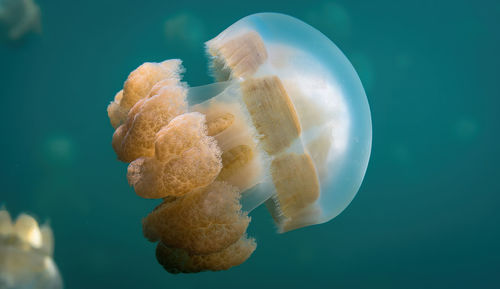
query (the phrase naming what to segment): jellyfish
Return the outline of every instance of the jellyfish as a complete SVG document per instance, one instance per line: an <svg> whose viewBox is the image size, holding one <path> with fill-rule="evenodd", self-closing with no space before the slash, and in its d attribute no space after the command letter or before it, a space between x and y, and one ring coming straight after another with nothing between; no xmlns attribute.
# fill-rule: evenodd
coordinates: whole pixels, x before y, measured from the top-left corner
<svg viewBox="0 0 500 289"><path fill-rule="evenodd" d="M190 49L194 47L200 43L203 38L205 34L205 26L202 20L191 12L183 11L169 16L165 22L164 27L164 33L165 37L169 43L175 43L176 47L181 47L184 49Z"/></svg>
<svg viewBox="0 0 500 289"><path fill-rule="evenodd" d="M144 63L131 73L108 107L108 114L114 130L112 145L119 160L129 163L127 171L128 182L140 197L163 200L143 221L143 234L150 242L157 242L156 256L159 263L170 273L186 273L224 270L242 263L256 250L256 240L245 233L251 221L249 212L265 203L280 233L326 222L340 214L354 198L361 184L368 165L371 147L371 118L367 98L358 76L349 61L329 39L312 27L290 16L273 13L259 13L242 18L205 44L215 83L191 88L182 79L183 67L180 59L172 59L157 63Z"/></svg>
<svg viewBox="0 0 500 289"><path fill-rule="evenodd" d="M21 38L22 36L31 31L41 32L40 7L32 0L0 0L0 26L11 40L16 40Z"/></svg>
<svg viewBox="0 0 500 289"><path fill-rule="evenodd" d="M41 226L38 223L33 217L27 214L20 214L13 223L9 213L5 208L0 208L0 288L11 289L25 289L29 288L38 289L58 289L63 288L60 274L56 265L53 260L54 240L53 234L50 226L46 224Z"/></svg>

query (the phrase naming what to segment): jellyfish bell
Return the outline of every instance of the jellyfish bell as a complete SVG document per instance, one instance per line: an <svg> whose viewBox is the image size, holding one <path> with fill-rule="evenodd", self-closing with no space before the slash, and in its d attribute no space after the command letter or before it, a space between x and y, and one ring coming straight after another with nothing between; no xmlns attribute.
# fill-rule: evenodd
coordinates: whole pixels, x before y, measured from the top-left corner
<svg viewBox="0 0 500 289"><path fill-rule="evenodd" d="M15 221L12 220L9 213L6 209L2 208L0 210L0 288L13 289L29 288L52 289L58 289L63 288L61 277L57 267L52 258L54 247L54 240L52 231L48 223L40 226L36 220L31 216L26 214L20 214Z"/></svg>
<svg viewBox="0 0 500 289"><path fill-rule="evenodd" d="M325 36L310 26L290 16L272 13L260 13L243 18L206 43L207 52L210 57L212 72L218 83L190 88L180 81L181 63L177 60L168 60L175 66L170 70L178 73L169 75L152 68L146 73L132 72L124 87L130 87L129 81L142 92L141 96L133 95L136 102L121 107L122 99L134 99L125 94L116 97L108 110L113 125L119 124L113 138L113 146L120 160L130 161L128 179L138 195L147 198L165 198L163 202L143 223L145 236L152 241L158 241L157 258L167 271L178 272L225 269L243 262L255 248L254 240L245 238L247 213L265 202L275 221L280 233L331 220L345 209L357 193L367 168L371 147L371 122L369 106L360 80L351 64L338 48ZM144 106L159 94L157 89L149 89L158 85L169 91L161 98L173 104L152 115ZM236 248L245 257L221 266L220 259ZM225 236L214 244L206 244L209 234ZM113 120L114 112L111 108L120 106L121 121ZM125 140L129 136L140 135L137 139ZM230 200L238 200L241 206L235 206ZM218 260L217 265L210 266L210 260ZM221 223L222 210L226 214ZM186 104L180 110L178 103Z"/></svg>
<svg viewBox="0 0 500 289"><path fill-rule="evenodd" d="M212 59L214 75L221 81L234 80L232 86L201 105L205 107L231 103L235 103L250 116L266 154L264 158L287 170L284 177L276 170L276 179L272 180L275 188L267 193L275 197L267 206L284 218L280 201L280 194L287 194L294 185L306 184L297 195L309 190L318 197L311 196L312 202L306 206L292 227L326 222L341 213L353 199L359 188L367 168L371 147L371 120L368 102L361 83L352 65L336 45L319 31L295 18L281 14L263 13L246 17L232 25L216 37L207 42L207 50ZM253 199L254 190L243 198L244 208L251 210L266 198L266 193ZM314 188L317 182L305 177L295 184L293 177L299 177L299 173L310 174L310 178L317 178L318 188ZM203 88L198 88L193 96L204 95ZM304 165L301 169L293 167L295 163ZM276 125L272 127L265 125L272 120ZM311 172L303 168L312 165ZM284 182L292 182L284 188ZM263 189L274 186L267 184ZM289 154L298 154L294 158ZM267 182L273 178L266 177ZM282 218L278 223L285 222ZM288 168L285 164L293 166ZM308 200L298 199L303 202Z"/></svg>

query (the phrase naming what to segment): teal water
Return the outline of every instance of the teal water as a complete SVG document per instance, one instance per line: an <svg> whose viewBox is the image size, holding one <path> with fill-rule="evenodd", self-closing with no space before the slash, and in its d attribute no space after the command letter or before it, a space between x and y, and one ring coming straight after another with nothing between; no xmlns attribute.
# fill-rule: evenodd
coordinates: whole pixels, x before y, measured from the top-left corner
<svg viewBox="0 0 500 289"><path fill-rule="evenodd" d="M292 288L499 288L500 232L499 136L500 126L499 116L500 100L498 70L500 66L500 4L494 1L340 1L250 1L246 3L225 1L186 1L181 4L167 1L57 1L40 1L43 30L41 35L29 35L20 41L0 43L0 151L2 155L0 201L14 214L25 211L34 214L42 221L49 219L55 234L55 258L67 288ZM144 62L181 57L187 70L184 79L193 86L211 82L202 44L242 17L261 11L286 13L309 23L333 40L353 63L365 87L371 107L373 126L372 156L364 182L357 196L348 208L331 222L277 235L273 223L264 206L253 212L249 234L257 239L258 248L247 262L228 271L190 275L172 275L165 272L154 257L154 246L142 237L141 220L158 202L137 197L126 181L126 165L117 161L111 146L112 130L105 109L131 70Z"/></svg>

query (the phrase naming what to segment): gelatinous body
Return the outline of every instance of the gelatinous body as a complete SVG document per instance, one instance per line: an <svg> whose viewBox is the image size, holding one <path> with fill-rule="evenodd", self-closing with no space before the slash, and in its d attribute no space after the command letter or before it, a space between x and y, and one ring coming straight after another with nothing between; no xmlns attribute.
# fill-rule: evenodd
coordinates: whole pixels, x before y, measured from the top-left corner
<svg viewBox="0 0 500 289"><path fill-rule="evenodd" d="M163 202L143 223L145 236L152 241L159 241L156 258L170 272L196 272L204 270L221 270L240 263L245 259L221 261L230 249L233 255L248 257L255 248L255 241L246 238L247 213L265 202L275 221L279 231L283 232L331 220L345 209L359 189L367 167L371 148L371 121L369 107L361 82L349 61L331 41L318 31L297 19L282 14L265 13L246 16L206 43L212 66L212 72L219 83L191 88L180 82L182 68L179 60L169 60L159 64L144 64L130 75L124 86L123 95L119 92L108 109L112 124L116 129L113 139L113 146L120 160L130 162L127 178L140 196L147 198L164 198ZM175 99L168 104L145 108L155 98L164 99L160 103ZM157 67L173 64L168 75ZM126 106L122 105L124 99L134 99ZM125 89L132 86L138 93Z"/></svg>
<svg viewBox="0 0 500 289"><path fill-rule="evenodd" d="M62 288L62 280L58 270L52 258L54 246L53 236L51 228L47 225L39 226L36 220L31 216L24 214L19 215L15 222L12 222L10 215L6 209L0 209L0 288L11 289L58 289Z"/></svg>

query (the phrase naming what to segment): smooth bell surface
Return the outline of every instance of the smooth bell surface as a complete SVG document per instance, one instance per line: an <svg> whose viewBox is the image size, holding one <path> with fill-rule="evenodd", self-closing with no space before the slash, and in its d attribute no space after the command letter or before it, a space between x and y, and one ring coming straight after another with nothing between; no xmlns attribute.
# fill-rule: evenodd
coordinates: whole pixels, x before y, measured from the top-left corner
<svg viewBox="0 0 500 289"><path fill-rule="evenodd" d="M302 130L300 140L293 144L289 151L307 151L315 162L320 180L320 195L315 204L318 213L307 222L320 223L330 220L342 212L349 204L357 193L366 171L371 151L372 129L369 105L361 82L351 63L336 45L318 30L299 20L290 16L274 13L260 13L245 17L231 26L217 37L223 39L232 37L245 31L255 31L261 36L267 50L268 58L259 68L252 77L275 75L279 77L293 102L300 120Z"/></svg>

